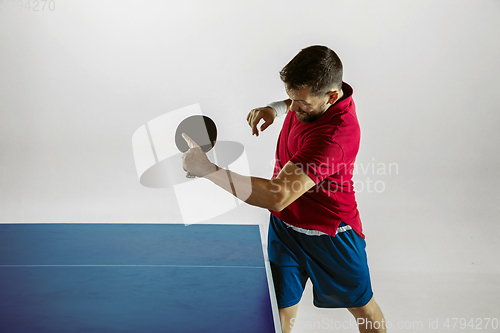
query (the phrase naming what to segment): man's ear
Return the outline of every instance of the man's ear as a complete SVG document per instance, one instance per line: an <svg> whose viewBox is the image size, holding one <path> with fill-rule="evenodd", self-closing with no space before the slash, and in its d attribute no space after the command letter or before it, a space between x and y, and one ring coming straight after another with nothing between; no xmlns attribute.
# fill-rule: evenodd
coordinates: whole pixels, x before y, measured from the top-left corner
<svg viewBox="0 0 500 333"><path fill-rule="evenodd" d="M330 104L334 104L337 100L339 96L339 94L337 90L332 90L334 91L329 91L328 94L329 98L328 103Z"/></svg>

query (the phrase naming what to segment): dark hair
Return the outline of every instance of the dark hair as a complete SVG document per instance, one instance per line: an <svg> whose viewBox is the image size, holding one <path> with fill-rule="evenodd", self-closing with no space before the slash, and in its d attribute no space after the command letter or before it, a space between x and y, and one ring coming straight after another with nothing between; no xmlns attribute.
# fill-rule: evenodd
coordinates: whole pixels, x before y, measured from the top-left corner
<svg viewBox="0 0 500 333"><path fill-rule="evenodd" d="M340 89L342 85L343 67L340 59L335 52L327 47L317 45L304 48L280 71L280 79L291 89L296 90L308 87L311 89L311 93L316 96L334 89Z"/></svg>

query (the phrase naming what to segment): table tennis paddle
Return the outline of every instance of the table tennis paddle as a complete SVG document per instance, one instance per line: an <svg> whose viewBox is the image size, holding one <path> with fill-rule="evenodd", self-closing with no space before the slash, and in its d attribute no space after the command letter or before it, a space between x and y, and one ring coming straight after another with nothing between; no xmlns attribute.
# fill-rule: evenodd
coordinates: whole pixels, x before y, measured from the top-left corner
<svg viewBox="0 0 500 333"><path fill-rule="evenodd" d="M217 129L213 120L207 116L203 115L194 115L184 119L178 126L175 135L175 142L178 150L184 153L190 149L186 141L182 136L182 132L186 134L198 144L205 153L211 150L215 145L217 137ZM196 176L192 175L188 172L186 175L187 178L195 178Z"/></svg>

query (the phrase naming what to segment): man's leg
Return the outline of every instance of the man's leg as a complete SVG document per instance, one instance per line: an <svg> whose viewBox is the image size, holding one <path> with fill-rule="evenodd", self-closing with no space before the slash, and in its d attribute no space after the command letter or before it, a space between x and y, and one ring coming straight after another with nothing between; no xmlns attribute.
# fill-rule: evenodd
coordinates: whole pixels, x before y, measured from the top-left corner
<svg viewBox="0 0 500 333"><path fill-rule="evenodd" d="M365 306L356 308L349 308L348 310L353 314L356 319L361 333L386 333L386 323L383 315L381 310L373 298Z"/></svg>
<svg viewBox="0 0 500 333"><path fill-rule="evenodd" d="M298 307L298 304L285 308L280 308L279 311L280 319L283 333L290 333L295 322L296 315Z"/></svg>

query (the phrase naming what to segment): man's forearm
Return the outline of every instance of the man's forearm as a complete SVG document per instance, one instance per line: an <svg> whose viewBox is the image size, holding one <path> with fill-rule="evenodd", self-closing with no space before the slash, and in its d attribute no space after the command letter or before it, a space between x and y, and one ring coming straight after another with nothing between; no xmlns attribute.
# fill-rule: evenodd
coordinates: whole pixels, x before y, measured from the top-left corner
<svg viewBox="0 0 500 333"><path fill-rule="evenodd" d="M278 209L276 208L280 201L279 192L276 186L269 180L256 177L244 176L228 170L217 167L218 170L205 176L206 178L243 201L251 205L275 211Z"/></svg>

